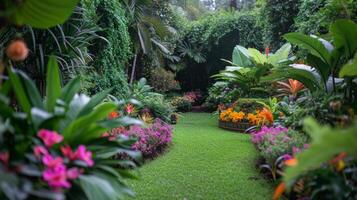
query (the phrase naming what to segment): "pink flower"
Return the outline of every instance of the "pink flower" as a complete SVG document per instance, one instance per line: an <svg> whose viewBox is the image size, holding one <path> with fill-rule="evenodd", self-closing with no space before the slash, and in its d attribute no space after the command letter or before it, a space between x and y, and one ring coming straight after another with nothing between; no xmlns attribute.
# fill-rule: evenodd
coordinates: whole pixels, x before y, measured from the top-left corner
<svg viewBox="0 0 357 200"><path fill-rule="evenodd" d="M47 149L42 146L35 146L34 151L34 153L37 158L41 158L41 156L46 155L48 155L48 153Z"/></svg>
<svg viewBox="0 0 357 200"><path fill-rule="evenodd" d="M76 159L83 160L81 161L87 162L85 163L89 166L93 166L94 165L94 161L92 159L92 153L90 151L86 151L86 147L84 145L80 145L75 153Z"/></svg>
<svg viewBox="0 0 357 200"><path fill-rule="evenodd" d="M67 170L67 178L73 180L78 178L80 174L80 170L78 168L74 167Z"/></svg>
<svg viewBox="0 0 357 200"><path fill-rule="evenodd" d="M48 183L49 186L55 189L66 188L70 188L71 186L70 182L67 179L67 173L65 165L61 164L53 168L46 169L43 173L42 175L44 180Z"/></svg>
<svg viewBox="0 0 357 200"><path fill-rule="evenodd" d="M37 136L42 139L44 143L47 147L51 147L55 144L59 143L63 140L63 136L58 134L57 132L43 129L42 129L38 132Z"/></svg>
<svg viewBox="0 0 357 200"><path fill-rule="evenodd" d="M130 114L134 112L135 110L135 108L133 104L128 104L125 109L127 114Z"/></svg>
<svg viewBox="0 0 357 200"><path fill-rule="evenodd" d="M59 166L63 165L63 159L60 157L53 158L51 155L47 154L48 155L45 155L42 159L43 164L47 167L50 168L55 168Z"/></svg>
<svg viewBox="0 0 357 200"><path fill-rule="evenodd" d="M66 145L64 146L63 146L60 148L63 155L70 160L71 160L71 161L76 159L76 155L72 150L70 146Z"/></svg>
<svg viewBox="0 0 357 200"><path fill-rule="evenodd" d="M290 154L284 154L283 157L284 161L285 161L289 160L293 158Z"/></svg>

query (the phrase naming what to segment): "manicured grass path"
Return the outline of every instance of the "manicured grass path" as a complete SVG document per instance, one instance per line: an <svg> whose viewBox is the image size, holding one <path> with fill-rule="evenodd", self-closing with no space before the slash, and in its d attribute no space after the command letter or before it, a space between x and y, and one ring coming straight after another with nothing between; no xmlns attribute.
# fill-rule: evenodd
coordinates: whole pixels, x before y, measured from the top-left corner
<svg viewBox="0 0 357 200"><path fill-rule="evenodd" d="M173 145L167 153L143 166L140 170L142 176L140 180L134 180L129 183L133 188L137 195L136 199L143 200L236 200L250 200L271 199L273 189L271 185L259 175L255 166L257 157L257 153L250 140L249 135L239 134L217 128L217 117L209 114L201 113L188 113L183 116L178 124L175 128Z"/></svg>

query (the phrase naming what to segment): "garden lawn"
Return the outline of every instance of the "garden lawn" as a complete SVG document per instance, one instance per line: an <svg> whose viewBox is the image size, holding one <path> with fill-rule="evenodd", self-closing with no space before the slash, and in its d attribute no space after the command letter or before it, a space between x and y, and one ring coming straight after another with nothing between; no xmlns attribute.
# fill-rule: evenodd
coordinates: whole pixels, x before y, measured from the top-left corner
<svg viewBox="0 0 357 200"><path fill-rule="evenodd" d="M273 191L272 185L262 178L255 166L258 154L250 140L250 135L222 130L217 127L217 117L210 114L202 113L189 113L183 115L179 122L175 127L173 145L168 152L155 160L146 164L140 169L141 177L139 180L135 180L128 182L133 188L137 195L135 199L146 200L194 200L198 199L213 200L224 200L228 199L237 200L248 200L271 199Z"/></svg>

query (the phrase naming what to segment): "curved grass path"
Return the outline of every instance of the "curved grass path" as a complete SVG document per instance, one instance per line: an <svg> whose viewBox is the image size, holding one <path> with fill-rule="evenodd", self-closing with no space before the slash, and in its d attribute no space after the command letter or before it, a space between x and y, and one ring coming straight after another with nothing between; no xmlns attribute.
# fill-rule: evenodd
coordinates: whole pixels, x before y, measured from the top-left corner
<svg viewBox="0 0 357 200"><path fill-rule="evenodd" d="M183 116L178 124L175 128L173 145L168 152L155 160L143 166L140 170L142 176L140 180L129 181L137 195L136 199L141 200L216 200L250 200L271 199L272 191L272 186L259 175L255 166L257 153L249 139L249 135L239 134L217 128L216 118L209 114L201 113L188 113Z"/></svg>

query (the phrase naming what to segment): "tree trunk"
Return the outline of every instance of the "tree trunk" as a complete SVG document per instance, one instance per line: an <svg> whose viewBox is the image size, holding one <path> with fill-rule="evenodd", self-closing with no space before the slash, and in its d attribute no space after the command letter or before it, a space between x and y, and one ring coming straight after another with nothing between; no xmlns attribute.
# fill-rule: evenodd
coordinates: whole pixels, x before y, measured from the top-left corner
<svg viewBox="0 0 357 200"><path fill-rule="evenodd" d="M137 58L137 52L134 57L132 69L130 80L130 85L132 85L134 80L136 68Z"/></svg>

